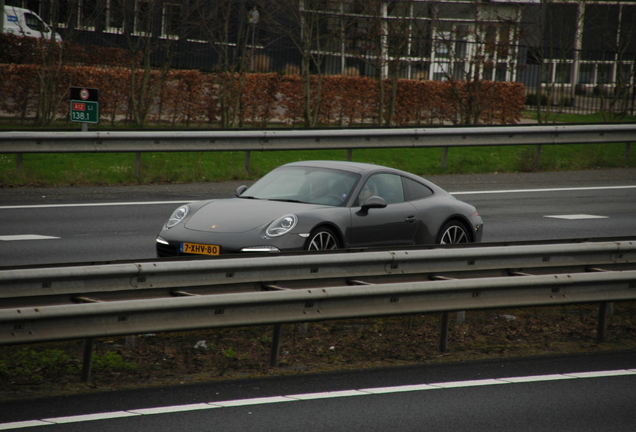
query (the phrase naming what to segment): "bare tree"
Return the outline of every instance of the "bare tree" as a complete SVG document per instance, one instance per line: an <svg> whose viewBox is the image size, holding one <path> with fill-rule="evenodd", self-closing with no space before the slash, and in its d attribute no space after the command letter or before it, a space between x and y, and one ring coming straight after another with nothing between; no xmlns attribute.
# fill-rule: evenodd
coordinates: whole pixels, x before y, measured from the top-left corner
<svg viewBox="0 0 636 432"><path fill-rule="evenodd" d="M113 0L112 9L117 11L118 15L125 18L122 25L129 53L128 65L130 72L130 108L134 123L139 126L145 125L155 105L156 98L159 93L171 66L174 53L175 40L171 38L161 39L160 37L163 30L161 23L163 4L161 0L141 0L134 2L123 0Z"/></svg>
<svg viewBox="0 0 636 432"><path fill-rule="evenodd" d="M530 57L540 68L535 89L537 118L539 123L556 122L564 107L570 105L575 89L576 73L580 59L582 36L582 30L584 16L583 9L584 1L564 3L553 0L545 0L536 11L534 18L530 21L523 38L530 47L531 53Z"/></svg>
<svg viewBox="0 0 636 432"><path fill-rule="evenodd" d="M413 7L416 2L412 0L407 0L389 3L382 0L372 0L356 3L355 8L352 12L356 15L352 20L352 24L345 30L345 50L347 54L354 56L372 68L378 81L378 123L389 125L394 123L395 106L397 97L398 80L402 75L409 64L414 36L421 34L423 29L428 27L428 21L414 19ZM386 79L390 80L390 93L387 99Z"/></svg>
<svg viewBox="0 0 636 432"><path fill-rule="evenodd" d="M605 70L597 70L597 85L595 89L601 103L601 112L605 121L612 122L622 119L628 114L630 85L634 76L631 63L627 60L629 54L633 54L636 47L636 6L631 2L620 2L615 5L606 5L592 4L586 5L586 33L591 33L597 36L600 47L605 54L605 61L611 55L613 62L613 68L609 69L609 64L600 64L596 67L605 66Z"/></svg>
<svg viewBox="0 0 636 432"><path fill-rule="evenodd" d="M44 37L38 43L39 64L38 75L39 86L38 91L38 101L36 113L36 126L47 126L56 119L58 108L65 98L71 83L63 79L63 70L65 62L65 45L57 40L58 25L63 19L60 13L60 3L56 0L52 0L50 6L50 14L51 28L47 30L43 27L39 29ZM68 28L71 17L64 17ZM35 25L44 26L40 23Z"/></svg>
<svg viewBox="0 0 636 432"><path fill-rule="evenodd" d="M442 78L448 81L458 109L459 123L467 125L478 124L484 112L493 100L495 89L492 80L510 81L515 66L514 60L516 53L515 45L518 17L518 11L512 7L503 8L495 4L485 4L477 0L461 4L437 4L434 10L433 23L434 50L433 57L433 78Z"/></svg>
<svg viewBox="0 0 636 432"><path fill-rule="evenodd" d="M193 17L196 24L193 29L194 35L197 39L208 41L210 49L215 52L217 59L216 69L217 79L215 83L218 88L218 92L221 117L221 127L226 128L233 128L238 126L241 97L247 73L250 69L250 60L253 59L256 27L259 21L266 19L260 11L261 7L256 4L248 11L244 2L238 2L230 0L220 0L213 2L202 0L192 2Z"/></svg>
<svg viewBox="0 0 636 432"><path fill-rule="evenodd" d="M333 52L339 41L340 25L334 25L334 21L341 18L336 18L336 12L340 11L341 2L333 0L272 0L271 3L277 15L275 25L278 31L282 33L301 56L301 76L303 87L304 111L304 127L313 127L317 124L322 96L323 69L325 57Z"/></svg>

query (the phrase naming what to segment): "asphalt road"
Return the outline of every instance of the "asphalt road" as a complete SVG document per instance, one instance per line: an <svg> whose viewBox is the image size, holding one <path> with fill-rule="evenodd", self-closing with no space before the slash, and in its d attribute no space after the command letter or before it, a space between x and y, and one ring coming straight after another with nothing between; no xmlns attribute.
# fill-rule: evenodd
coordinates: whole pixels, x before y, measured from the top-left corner
<svg viewBox="0 0 636 432"><path fill-rule="evenodd" d="M150 185L114 186L35 188L0 188L0 206L17 205L49 205L75 203L121 202L181 200L191 201L211 198L232 196L238 186L250 183L243 181L228 181L226 182ZM536 189L558 187L562 188L600 186L612 186L626 184L636 185L636 169L593 170L560 172L516 173L503 173L464 175L442 175L425 177L450 192L465 191Z"/></svg>
<svg viewBox="0 0 636 432"><path fill-rule="evenodd" d="M636 352L625 352L519 359L509 359L256 379L62 397L37 400L0 403L0 430L36 426L33 430L56 431L203 431L331 431L335 432L404 431L490 431L595 432L599 431L630 432L636 429Z"/></svg>
<svg viewBox="0 0 636 432"><path fill-rule="evenodd" d="M197 184L138 186L52 188L48 189L0 189L0 266L31 265L58 263L107 261L130 259L147 259L155 257L155 237L170 214L181 202L231 196L239 182ZM636 236L636 169L618 169L612 170L560 173L540 173L438 176L431 179L461 199L476 206L485 222L484 242L519 241L628 236Z"/></svg>
<svg viewBox="0 0 636 432"><path fill-rule="evenodd" d="M636 431L636 352L526 359L513 359L246 380L0 403L0 430L34 426L30 430L65 431L110 431L114 430L191 431L430 431ZM0 239L0 266L7 265L145 258L154 257L154 237L177 202L231 195L238 182L205 184L39 189L0 189ZM485 241L503 241L636 235L636 169L554 173L496 174L472 176L438 176L431 179L460 198L476 205L486 222ZM6 236L32 234L54 238L19 241L6 240Z"/></svg>

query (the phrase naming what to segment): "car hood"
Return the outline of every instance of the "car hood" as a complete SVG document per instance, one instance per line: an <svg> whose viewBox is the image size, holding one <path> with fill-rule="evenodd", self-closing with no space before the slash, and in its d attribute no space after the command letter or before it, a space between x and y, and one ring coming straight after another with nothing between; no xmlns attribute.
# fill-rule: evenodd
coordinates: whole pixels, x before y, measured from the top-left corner
<svg viewBox="0 0 636 432"><path fill-rule="evenodd" d="M286 214L303 212L325 207L321 205L316 205L263 200L234 198L211 201L200 208L188 219L184 227L190 230L224 233L239 233L246 232L265 225Z"/></svg>

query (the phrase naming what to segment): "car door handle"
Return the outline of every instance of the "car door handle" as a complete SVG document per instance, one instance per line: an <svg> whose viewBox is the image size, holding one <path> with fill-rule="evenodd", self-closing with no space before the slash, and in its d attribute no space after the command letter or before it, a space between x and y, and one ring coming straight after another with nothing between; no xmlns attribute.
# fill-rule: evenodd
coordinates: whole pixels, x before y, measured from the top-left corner
<svg viewBox="0 0 636 432"><path fill-rule="evenodd" d="M405 222L410 223L414 223L416 220L415 216L408 216L405 218Z"/></svg>

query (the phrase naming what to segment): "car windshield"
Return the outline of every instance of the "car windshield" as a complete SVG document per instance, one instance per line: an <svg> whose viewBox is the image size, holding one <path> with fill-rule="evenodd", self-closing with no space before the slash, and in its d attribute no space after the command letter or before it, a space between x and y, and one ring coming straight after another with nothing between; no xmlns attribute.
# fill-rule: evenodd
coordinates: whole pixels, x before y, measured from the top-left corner
<svg viewBox="0 0 636 432"><path fill-rule="evenodd" d="M330 169L311 167L293 166L295 167L281 167L267 174L244 192L240 196L268 200L276 200L329 205L337 206L345 204L360 176L349 172Z"/></svg>

